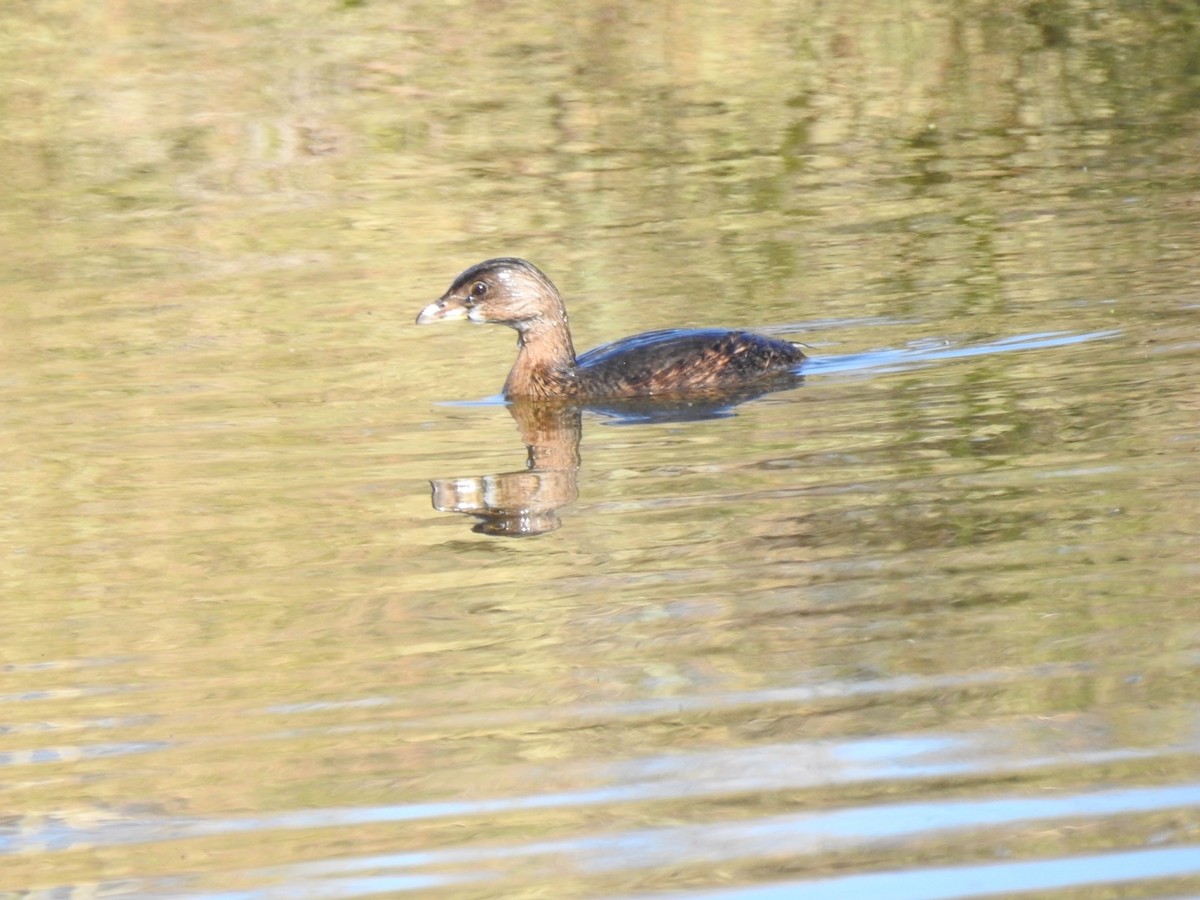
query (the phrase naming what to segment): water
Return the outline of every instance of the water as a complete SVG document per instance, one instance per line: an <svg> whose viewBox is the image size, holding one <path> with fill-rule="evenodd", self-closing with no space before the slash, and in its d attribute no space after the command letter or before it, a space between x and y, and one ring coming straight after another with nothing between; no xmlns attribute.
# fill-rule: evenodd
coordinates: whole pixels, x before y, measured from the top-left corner
<svg viewBox="0 0 1200 900"><path fill-rule="evenodd" d="M297 897L1185 896L1200 892L1200 733L1197 707L1200 405L1194 385L1200 317L1200 124L1191 11L1063 5L1008 7L758 4L723 7L323 4L85 6L69 2L2 13L0 400L4 504L0 519L0 896ZM411 319L468 264L505 253L532 257L564 290L579 350L638 331L677 326L747 326L806 342L812 357L801 385L719 409L596 411L548 417L494 400L514 355L511 331L457 323L417 329ZM489 518L513 493L540 506Z"/></svg>

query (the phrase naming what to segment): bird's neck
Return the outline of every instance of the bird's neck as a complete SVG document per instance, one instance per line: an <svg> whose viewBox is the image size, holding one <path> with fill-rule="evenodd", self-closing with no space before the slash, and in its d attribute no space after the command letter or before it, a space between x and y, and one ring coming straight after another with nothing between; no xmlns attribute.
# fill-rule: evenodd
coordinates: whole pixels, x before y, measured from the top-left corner
<svg viewBox="0 0 1200 900"><path fill-rule="evenodd" d="M505 384L505 395L509 397L553 398L573 396L578 390L576 358L565 311L557 313L519 327L518 356Z"/></svg>

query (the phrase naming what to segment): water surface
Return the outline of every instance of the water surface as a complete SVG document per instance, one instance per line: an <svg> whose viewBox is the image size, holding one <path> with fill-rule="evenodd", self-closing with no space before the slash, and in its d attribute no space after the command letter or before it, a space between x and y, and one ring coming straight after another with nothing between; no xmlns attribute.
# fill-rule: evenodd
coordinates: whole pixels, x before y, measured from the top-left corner
<svg viewBox="0 0 1200 900"><path fill-rule="evenodd" d="M1200 410L1194 376L1200 344L1200 130L1194 13L1165 7L758 4L704 6L495 4L80 5L7 9L0 66L2 200L0 615L0 894L242 898L358 896L754 897L1183 896L1200 892L1200 657L1194 587L1200 574ZM532 419L493 399L514 356L511 331L458 324L416 329L411 319L467 265L492 255L528 255L564 290L580 350L633 332L681 325L754 327L810 345L803 383L723 409ZM481 529L471 503L528 484L530 445L539 449L533 528Z"/></svg>

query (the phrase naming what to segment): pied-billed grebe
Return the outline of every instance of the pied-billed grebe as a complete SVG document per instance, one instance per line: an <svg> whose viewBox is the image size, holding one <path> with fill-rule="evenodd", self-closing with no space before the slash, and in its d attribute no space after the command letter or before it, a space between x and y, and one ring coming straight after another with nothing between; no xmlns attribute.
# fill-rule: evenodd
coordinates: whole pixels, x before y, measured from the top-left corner
<svg viewBox="0 0 1200 900"><path fill-rule="evenodd" d="M718 391L793 375L805 358L797 344L744 331L717 329L655 331L631 336L596 348L576 358L563 301L554 284L534 265L519 258L500 258L483 261L461 273L441 298L425 307L416 319L417 324L465 318L478 323L498 323L517 329L519 354L503 388L506 398L563 399L585 400L656 395L677 396Z"/></svg>

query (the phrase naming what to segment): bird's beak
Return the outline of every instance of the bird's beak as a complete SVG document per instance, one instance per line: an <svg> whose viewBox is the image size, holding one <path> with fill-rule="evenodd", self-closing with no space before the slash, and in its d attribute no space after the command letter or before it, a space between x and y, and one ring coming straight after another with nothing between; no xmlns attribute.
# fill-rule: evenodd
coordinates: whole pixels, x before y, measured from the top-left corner
<svg viewBox="0 0 1200 900"><path fill-rule="evenodd" d="M467 318L468 310L459 299L445 296L438 300L429 304L421 311L416 320L416 324L420 325L438 321L447 321Z"/></svg>

